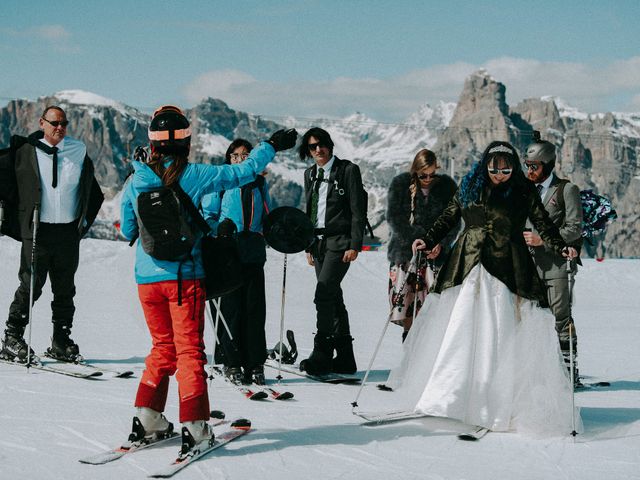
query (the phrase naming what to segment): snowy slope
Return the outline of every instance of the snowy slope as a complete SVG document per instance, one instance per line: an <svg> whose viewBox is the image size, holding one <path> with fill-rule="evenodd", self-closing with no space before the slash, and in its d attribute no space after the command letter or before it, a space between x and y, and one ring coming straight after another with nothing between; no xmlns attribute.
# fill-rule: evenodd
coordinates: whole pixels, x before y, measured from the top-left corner
<svg viewBox="0 0 640 480"><path fill-rule="evenodd" d="M317 384L297 377L285 378L280 388L293 391L297 397L291 402L250 402L226 385L214 382L210 389L212 408L224 409L229 417L245 416L252 419L256 431L179 473L177 479L227 478L232 479L487 479L640 479L640 359L636 353L640 340L638 321L640 280L638 260L609 260L599 263L587 259L577 281L575 315L580 334L581 371L592 378L612 380L612 389L577 393L576 402L582 407L586 433L575 438L532 439L515 434L491 433L478 443L459 442L450 431L432 429L444 425L418 421L373 428L360 426L361 420L351 414L351 405L358 387ZM77 459L124 440L129 432L137 379L80 380L37 371L27 372L19 367L0 365L0 479L140 479L170 460L177 451L177 445L141 452L104 466L81 465ZM150 341L138 302L133 277L133 250L124 243L95 240L82 241L74 336L88 360L135 369L138 379ZM350 314L359 366L364 371L387 316L385 252L363 253L349 271L343 285ZM314 274L301 254L288 257L285 325L295 330L303 356L312 346ZM400 355L400 328L391 325L384 341L370 382L360 400L362 410L385 399L373 386L384 378ZM270 250L267 266L268 344L277 342L284 256ZM7 312L17 281L19 243L0 237L0 312ZM48 287L34 309L33 342L38 352L46 348L51 330L49 303L51 299ZM176 387L172 382L166 415L175 422L177 416Z"/></svg>

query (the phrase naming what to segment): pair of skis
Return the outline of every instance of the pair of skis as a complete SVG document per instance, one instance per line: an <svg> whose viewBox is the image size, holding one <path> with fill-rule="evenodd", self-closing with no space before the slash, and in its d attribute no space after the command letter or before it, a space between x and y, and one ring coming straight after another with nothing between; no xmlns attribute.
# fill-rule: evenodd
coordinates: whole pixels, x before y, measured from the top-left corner
<svg viewBox="0 0 640 480"><path fill-rule="evenodd" d="M175 459L165 467L150 474L150 478L169 478L192 463L228 443L249 432L251 428L251 422L246 419L238 419L230 423L229 427L221 432L216 432L212 441L207 444L199 444L185 452L181 451ZM122 457L139 451L155 447L167 445L180 436L175 431L170 434L159 438L154 437L137 441L128 441L118 447L101 452L79 460L82 464L101 465L117 460ZM210 413L214 420L210 425L215 428L229 423L224 417L224 412L214 411Z"/></svg>
<svg viewBox="0 0 640 480"><path fill-rule="evenodd" d="M242 394L247 399L256 401L269 399L270 398L276 400L287 400L291 399L295 396L292 392L286 391L282 392L270 387L258 385L244 385L233 382L226 376L224 374L220 368L214 366L211 370L210 375L210 379L216 378L221 378Z"/></svg>
<svg viewBox="0 0 640 480"><path fill-rule="evenodd" d="M287 364L280 364L276 361L271 359L267 359L264 365L270 368L310 379L318 382L334 384L358 384L362 381L358 376L345 374L333 373L331 372L326 374L316 375L310 374L304 371L301 371L299 365L295 364L291 365Z"/></svg>
<svg viewBox="0 0 640 480"><path fill-rule="evenodd" d="M135 373L130 370L122 370L106 368L82 361L76 363L63 361L48 357L44 355L41 357L34 356L30 364L23 363L2 359L0 359L0 362L11 365L24 367L77 378L90 379L107 375L119 378L129 378Z"/></svg>

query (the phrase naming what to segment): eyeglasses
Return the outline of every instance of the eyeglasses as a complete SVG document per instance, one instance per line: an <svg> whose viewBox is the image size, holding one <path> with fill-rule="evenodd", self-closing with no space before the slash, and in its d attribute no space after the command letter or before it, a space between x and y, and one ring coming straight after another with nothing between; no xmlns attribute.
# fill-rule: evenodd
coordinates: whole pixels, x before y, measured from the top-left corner
<svg viewBox="0 0 640 480"><path fill-rule="evenodd" d="M248 158L249 154L250 153L234 153L230 154L230 159L233 160L245 160Z"/></svg>
<svg viewBox="0 0 640 480"><path fill-rule="evenodd" d="M531 163L525 162L525 164L526 168L530 171L537 171L541 166L541 164L535 163Z"/></svg>
<svg viewBox="0 0 640 480"><path fill-rule="evenodd" d="M500 169L492 168L488 168L489 175L490 174L495 175L500 174L504 175L508 175L512 173L512 169L510 168Z"/></svg>
<svg viewBox="0 0 640 480"><path fill-rule="evenodd" d="M316 142L318 143L310 143L308 144L308 148L310 152L314 152L317 148L323 148L327 146L325 144L321 142Z"/></svg>
<svg viewBox="0 0 640 480"><path fill-rule="evenodd" d="M61 127L66 128L68 126L69 122L68 120L58 121L50 121L47 119L43 117L41 118L55 128L59 127L57 126L63 126Z"/></svg>
<svg viewBox="0 0 640 480"><path fill-rule="evenodd" d="M426 174L422 174L418 175L418 179L423 180L435 178L438 176L436 173L428 174L424 173Z"/></svg>

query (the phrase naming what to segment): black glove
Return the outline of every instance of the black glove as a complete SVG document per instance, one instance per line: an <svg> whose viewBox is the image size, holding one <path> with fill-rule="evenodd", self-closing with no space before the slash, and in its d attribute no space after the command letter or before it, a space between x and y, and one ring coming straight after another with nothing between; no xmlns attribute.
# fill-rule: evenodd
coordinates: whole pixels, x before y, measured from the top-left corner
<svg viewBox="0 0 640 480"><path fill-rule="evenodd" d="M143 163L146 163L147 161L148 156L147 152L145 148L141 146L138 146L134 151L134 159Z"/></svg>
<svg viewBox="0 0 640 480"><path fill-rule="evenodd" d="M272 135L268 141L274 148L276 152L286 150L294 147L296 142L298 133L295 129L289 129L287 130L281 129L272 134Z"/></svg>
<svg viewBox="0 0 640 480"><path fill-rule="evenodd" d="M221 222L218 226L218 237L227 238L233 236L233 234L237 232L237 228L234 222L229 217Z"/></svg>

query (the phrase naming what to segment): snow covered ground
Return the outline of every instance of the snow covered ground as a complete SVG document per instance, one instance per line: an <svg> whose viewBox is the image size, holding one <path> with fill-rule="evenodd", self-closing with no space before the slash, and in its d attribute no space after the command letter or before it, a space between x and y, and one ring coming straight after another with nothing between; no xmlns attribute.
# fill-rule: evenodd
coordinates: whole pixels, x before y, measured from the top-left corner
<svg viewBox="0 0 640 480"><path fill-rule="evenodd" d="M576 284L575 315L579 334L581 370L587 381L611 380L612 388L579 392L575 400L581 408L586 432L576 437L537 439L506 433L491 433L478 443L461 442L450 432L459 427L421 420L376 427L361 427L362 420L350 413L357 386L317 384L300 377L287 376L278 389L293 391L296 399L286 402L245 400L236 390L216 381L210 386L211 406L225 411L228 418L250 417L255 431L177 474L180 479L224 478L229 479L506 479L640 479L640 331L637 314L640 309L640 264L639 260L607 260L601 263L587 259ZM129 432L137 383L150 342L137 297L133 276L134 250L123 243L95 240L82 241L80 268L77 277L76 317L74 337L88 361L135 370L136 379L82 380L0 364L0 479L140 479L170 461L178 450L177 444L138 453L104 466L82 465L76 460L124 440ZM361 372L365 369L387 317L386 281L387 265L384 252L363 253L351 268L343 284L355 341L356 355ZM314 322L313 294L314 274L300 253L288 258L285 324L296 332L302 359L311 350ZM374 385L384 380L400 356L400 328L391 325L373 369L372 377L359 402L363 410L385 399ZM278 340L283 264L283 255L270 251L266 269L268 304L267 333L270 347ZM0 239L0 317L3 322L17 282L19 244L4 237ZM48 288L34 308L33 342L38 353L48 346L50 333L50 292ZM166 415L175 422L177 418L177 392L172 382Z"/></svg>

